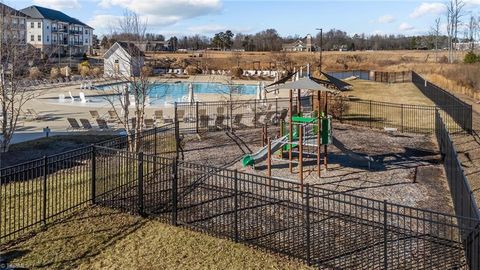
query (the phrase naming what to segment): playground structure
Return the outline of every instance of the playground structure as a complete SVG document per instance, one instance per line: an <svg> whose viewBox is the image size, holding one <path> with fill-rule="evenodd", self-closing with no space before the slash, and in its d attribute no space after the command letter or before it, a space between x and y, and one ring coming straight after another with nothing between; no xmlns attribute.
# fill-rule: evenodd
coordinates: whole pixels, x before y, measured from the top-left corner
<svg viewBox="0 0 480 270"><path fill-rule="evenodd" d="M267 86L266 91L272 91L289 90L289 100L288 119L280 123L280 133L278 137L274 139L268 137L268 125L263 126L263 145L265 146L255 153L244 156L242 163L243 167L252 166L266 160L267 172L267 176L272 177L272 161L285 161L283 153L288 152L288 161L290 173L294 173L294 164L298 163L298 171L300 183L303 189L304 179L304 162L306 157L316 157L316 170L319 178L321 177L322 165L328 171L328 146L332 144L355 161L365 162L370 170L370 165L373 160L369 157L355 153L347 148L344 144L335 138L332 131L332 116L328 114L328 95L336 93L346 87L345 83L333 89L334 83L310 77L309 66L307 66L307 72L305 77L300 78L301 70L286 78ZM305 95L301 96L305 90L309 96L307 100L312 101L316 98L316 102L306 106L302 106L302 100ZM287 82L291 77L294 82ZM296 91L296 98L294 98L294 91ZM278 158L274 157L278 154ZM294 158L295 153L297 158Z"/></svg>

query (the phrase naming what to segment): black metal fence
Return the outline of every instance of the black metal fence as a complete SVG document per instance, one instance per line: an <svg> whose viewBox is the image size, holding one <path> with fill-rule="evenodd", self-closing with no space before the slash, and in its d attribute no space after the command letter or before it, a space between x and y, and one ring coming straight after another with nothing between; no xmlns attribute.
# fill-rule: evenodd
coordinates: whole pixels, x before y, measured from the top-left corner
<svg viewBox="0 0 480 270"><path fill-rule="evenodd" d="M461 226L466 226L477 229L470 232L466 231L462 236L467 251L467 256L480 256L480 243L479 239L480 227L480 210L477 205L476 200L469 183L457 154L456 149L450 136L448 129L444 123L442 118L437 110L436 117L436 135L441 154L443 158L445 170L455 210L456 216L468 217L468 220L461 219L458 221ZM479 269L480 267L479 259L471 259L475 263L473 269ZM468 224L463 224L464 222L468 222Z"/></svg>
<svg viewBox="0 0 480 270"><path fill-rule="evenodd" d="M257 246L285 255L300 259L311 265L336 269L453 269L468 268L479 260L478 251L465 246L464 235L471 234L477 221L445 214L365 198L306 185L302 188L299 183L266 177L143 154L135 154L109 148L98 148L95 156L97 195L94 201L100 205L122 209L130 212L157 217L175 224L229 238L235 241ZM479 237L471 239L473 247L478 247Z"/></svg>
<svg viewBox="0 0 480 270"><path fill-rule="evenodd" d="M444 111L466 132L471 133L472 131L472 106L466 103L455 96L449 92L435 85L424 79L416 73L412 71L412 81L421 92L426 96L434 102L440 109ZM455 132L454 130L450 130L451 132Z"/></svg>
<svg viewBox="0 0 480 270"><path fill-rule="evenodd" d="M55 155L49 156L14 166L0 169L0 243L12 240L71 213L90 201L95 191L92 180L95 179L95 164L91 162L95 159L95 146L91 146ZM173 158L177 155L177 150L175 125L170 125L146 131L141 134L141 149L147 153L158 156ZM115 139L99 143L97 147L106 146L117 149L127 149L132 140L123 135ZM131 175L124 175L126 180Z"/></svg>
<svg viewBox="0 0 480 270"><path fill-rule="evenodd" d="M182 132L189 132L200 133L213 130L230 129L235 130L260 127L264 125L277 125L283 120L288 119L289 107L289 99L279 98L278 99L212 102L176 103L175 107L180 122L179 127ZM380 129L394 129L401 132L424 133L435 133L435 106L396 104L390 103L330 96L327 103L327 111L341 122L351 124ZM317 100L312 96L299 98L293 97L293 111L296 112L300 104L302 112L309 112L316 108ZM464 130L452 117L444 117L447 125L452 132L460 132ZM463 114L465 108L452 106L447 109L457 115ZM325 107L325 99L323 96L319 101L323 112ZM447 113L442 110L442 115Z"/></svg>

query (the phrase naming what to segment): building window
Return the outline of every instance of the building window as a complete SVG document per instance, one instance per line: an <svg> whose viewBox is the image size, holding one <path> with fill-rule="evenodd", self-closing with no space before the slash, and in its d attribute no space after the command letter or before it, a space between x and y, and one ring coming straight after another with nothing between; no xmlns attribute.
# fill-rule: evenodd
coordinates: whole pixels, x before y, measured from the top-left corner
<svg viewBox="0 0 480 270"><path fill-rule="evenodd" d="M34 22L31 22L31 28L34 28Z"/></svg>
<svg viewBox="0 0 480 270"><path fill-rule="evenodd" d="M41 28L41 22L38 22L37 24L38 28Z"/></svg>
<svg viewBox="0 0 480 270"><path fill-rule="evenodd" d="M47 34L46 38L46 41L49 42L49 36Z"/></svg>
<svg viewBox="0 0 480 270"><path fill-rule="evenodd" d="M49 26L47 24L46 29L49 29Z"/></svg>
<svg viewBox="0 0 480 270"><path fill-rule="evenodd" d="M33 43L34 39L34 35L31 35L31 40Z"/></svg>
<svg viewBox="0 0 480 270"><path fill-rule="evenodd" d="M88 36L89 31L88 33L88 29L86 29L85 31L85 35L86 33Z"/></svg>
<svg viewBox="0 0 480 270"><path fill-rule="evenodd" d="M40 36L39 34L37 38L40 43L42 39L41 38L41 34Z"/></svg>

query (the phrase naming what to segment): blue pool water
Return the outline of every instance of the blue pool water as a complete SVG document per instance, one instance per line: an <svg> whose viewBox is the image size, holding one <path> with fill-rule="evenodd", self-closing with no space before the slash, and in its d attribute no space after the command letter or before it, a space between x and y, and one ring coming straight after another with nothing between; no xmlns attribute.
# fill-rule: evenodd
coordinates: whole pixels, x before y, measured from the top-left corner
<svg viewBox="0 0 480 270"><path fill-rule="evenodd" d="M186 101L188 94L188 88L190 83L162 83L153 85L150 94L150 98L153 103L169 103ZM193 86L194 98L198 100L198 94L223 94L227 95L231 92L235 94L248 95L255 95L257 91L257 85L243 85L237 84L233 85L229 85L218 83L192 83ZM96 87L101 90L114 88L123 87L118 85L107 85Z"/></svg>

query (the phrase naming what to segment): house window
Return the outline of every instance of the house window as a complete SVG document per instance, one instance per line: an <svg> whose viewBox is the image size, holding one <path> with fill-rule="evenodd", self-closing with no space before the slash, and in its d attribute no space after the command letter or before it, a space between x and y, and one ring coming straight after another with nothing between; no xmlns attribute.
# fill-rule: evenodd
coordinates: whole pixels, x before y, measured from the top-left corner
<svg viewBox="0 0 480 270"><path fill-rule="evenodd" d="M37 24L38 28L41 28L41 22L38 22Z"/></svg>
<svg viewBox="0 0 480 270"><path fill-rule="evenodd" d="M41 38L41 34L40 36L39 34L37 38L40 43L42 39Z"/></svg>
<svg viewBox="0 0 480 270"><path fill-rule="evenodd" d="M31 22L31 28L34 28L34 22Z"/></svg>
<svg viewBox="0 0 480 270"><path fill-rule="evenodd" d="M49 29L49 26L47 24L46 29Z"/></svg>
<svg viewBox="0 0 480 270"><path fill-rule="evenodd" d="M85 31L85 35L86 33L88 36L89 31L88 33L88 29L86 29Z"/></svg>
<svg viewBox="0 0 480 270"><path fill-rule="evenodd" d="M49 36L47 34L46 38L46 41L49 42Z"/></svg>
<svg viewBox="0 0 480 270"><path fill-rule="evenodd" d="M34 39L34 35L31 35L31 39L30 39L33 43Z"/></svg>
<svg viewBox="0 0 480 270"><path fill-rule="evenodd" d="M118 64L119 62L119 60L117 58L115 61L115 64Z"/></svg>

